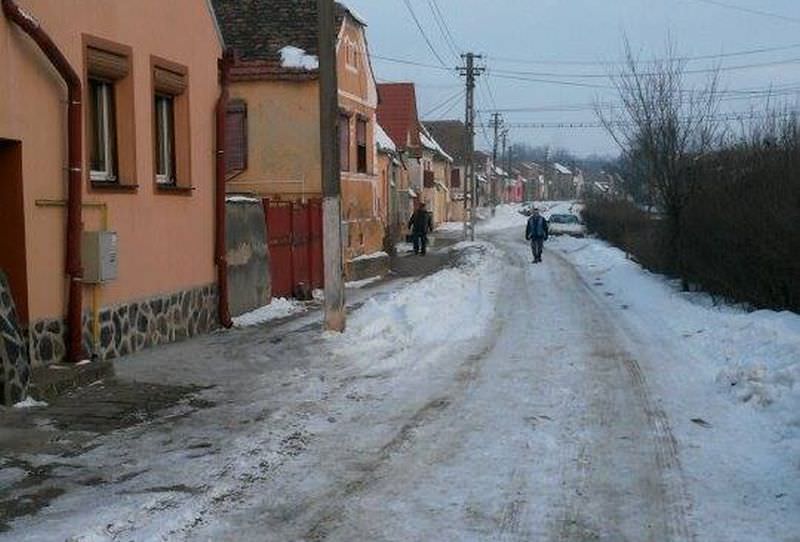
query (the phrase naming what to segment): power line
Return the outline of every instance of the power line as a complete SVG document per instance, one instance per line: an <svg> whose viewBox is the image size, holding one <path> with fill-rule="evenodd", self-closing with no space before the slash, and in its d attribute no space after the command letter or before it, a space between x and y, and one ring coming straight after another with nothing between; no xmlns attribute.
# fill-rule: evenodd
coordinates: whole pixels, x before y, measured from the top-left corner
<svg viewBox="0 0 800 542"><path fill-rule="evenodd" d="M427 112L423 114L423 118L426 118L440 110L445 107L446 107L455 101L457 102L465 93L464 89L460 89L454 94L450 95L444 100L433 107Z"/></svg>
<svg viewBox="0 0 800 542"><path fill-rule="evenodd" d="M773 61L732 66L712 68L688 70L683 70L682 73L688 75L733 71L770 67L800 63L800 56L795 58ZM589 79L597 78L602 79L607 79L611 76L607 73L603 74L597 73L568 73L546 72L504 70L493 70L495 73L509 75L519 75L541 77L547 77ZM661 72L639 72L634 75L645 77L659 75ZM626 71L618 75L624 76L630 73ZM612 77L618 74L611 74Z"/></svg>
<svg viewBox="0 0 800 542"><path fill-rule="evenodd" d="M437 0L430 0L434 8L438 14L439 18L442 23L444 27L445 33L450 43L456 51L460 53L461 49L458 45L451 31L446 19L443 14L440 8Z"/></svg>
<svg viewBox="0 0 800 542"><path fill-rule="evenodd" d="M727 53L708 54L693 56L680 56L670 59L683 62L693 62L705 60L718 60L727 58L756 55L797 49L800 48L800 43L782 46L768 47L763 47ZM489 59L502 63L524 64L537 65L565 65L588 66L596 66L607 67L627 64L623 61L599 61L577 60L556 60L528 59L488 55ZM669 59L661 58L641 61L644 64L650 64L663 62Z"/></svg>
<svg viewBox="0 0 800 542"><path fill-rule="evenodd" d="M616 87L608 85L602 85L572 81L563 81L538 78L526 77L519 75L513 75L501 73L496 73L492 71L488 72L488 76L496 79L500 79L548 84L564 86L612 90L616 90Z"/></svg>
<svg viewBox="0 0 800 542"><path fill-rule="evenodd" d="M424 63L406 59L401 59L371 54L370 57L375 60L399 64L438 70L442 71L455 72L455 68L450 68L444 65L437 65Z"/></svg>
<svg viewBox="0 0 800 542"><path fill-rule="evenodd" d="M427 2L435 23L437 26L445 44L449 49L452 55L458 60L460 54L457 47L454 46L452 41L448 38L448 34L445 28L443 19L440 18L440 14L434 4L432 0L427 0Z"/></svg>
<svg viewBox="0 0 800 542"><path fill-rule="evenodd" d="M800 18L792 17L771 12L731 4L717 0L695 0L693 1L712 5L723 8L761 16L795 23L800 23Z"/></svg>
<svg viewBox="0 0 800 542"><path fill-rule="evenodd" d="M448 67L444 61L433 45L431 41L428 37L417 16L409 0L403 0L403 1L407 8L419 31L431 52L436 58L438 60L442 67Z"/></svg>

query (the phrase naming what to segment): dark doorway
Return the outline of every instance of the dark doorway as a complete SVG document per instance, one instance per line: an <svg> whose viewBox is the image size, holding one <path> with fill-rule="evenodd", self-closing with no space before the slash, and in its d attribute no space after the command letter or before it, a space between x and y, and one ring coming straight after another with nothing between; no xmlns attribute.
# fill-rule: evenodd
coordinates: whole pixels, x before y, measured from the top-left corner
<svg viewBox="0 0 800 542"><path fill-rule="evenodd" d="M25 223L22 172L22 146L20 142L0 138L0 267L7 275L21 325L26 326L28 322L28 291L26 261Z"/></svg>

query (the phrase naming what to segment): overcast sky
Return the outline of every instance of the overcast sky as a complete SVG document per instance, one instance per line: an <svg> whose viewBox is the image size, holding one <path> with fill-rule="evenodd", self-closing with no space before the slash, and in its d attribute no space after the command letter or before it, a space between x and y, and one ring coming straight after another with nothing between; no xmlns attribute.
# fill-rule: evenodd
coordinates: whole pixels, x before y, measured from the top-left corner
<svg viewBox="0 0 800 542"><path fill-rule="evenodd" d="M448 66L455 66L457 61L431 11L437 3L458 50L485 54L487 67L504 73L488 73L479 87L477 103L487 121L491 108L543 108L575 109L570 111L505 112L506 122L562 123L597 122L589 106L597 100L614 101L614 92L608 89L499 78L499 75L604 86L610 83L604 78L583 76L608 74L606 63L618 61L622 55L622 35L627 35L635 50L647 58L662 55L669 36L682 56L693 56L729 54L768 48L781 50L692 61L688 69L704 69L718 62L725 70L721 82L728 91L763 89L768 87L800 89L800 0L434 0L408 0L441 59ZM371 54L436 66L441 64L420 34L403 0L344 0L367 20ZM417 85L420 112L432 118L463 118L464 106L458 95L464 84L454 71L395 63L376 58L372 61L379 81L414 81ZM580 155L592 153L617 153L612 141L598 128L512 128L512 140L567 148ZM730 111L747 111L761 102L740 94L729 94L724 107ZM730 67L769 63L774 65L728 70ZM487 141L479 129L478 147L487 147ZM790 99L797 104L796 91Z"/></svg>

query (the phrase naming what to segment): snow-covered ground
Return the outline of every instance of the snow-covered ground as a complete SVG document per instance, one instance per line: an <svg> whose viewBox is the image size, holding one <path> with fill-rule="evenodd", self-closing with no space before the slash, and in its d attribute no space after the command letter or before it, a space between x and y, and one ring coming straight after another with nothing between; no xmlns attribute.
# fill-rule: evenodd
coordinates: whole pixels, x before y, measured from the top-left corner
<svg viewBox="0 0 800 542"><path fill-rule="evenodd" d="M308 310L308 304L294 299L280 298L274 298L269 304L234 318L233 323L235 327L247 327L254 326L275 320L302 313Z"/></svg>
<svg viewBox="0 0 800 542"><path fill-rule="evenodd" d="M531 265L522 230L526 218L507 205L481 225L482 242L457 245L458 265L420 280L385 284L352 293L364 296L344 335L323 335L312 312L275 328L247 327L141 353L117 364L118 377L138 382L215 385L200 395L211 406L197 411L181 405L150 422L94 439L83 454L58 460L56 484L68 490L35 516L16 520L0 541L227 540L257 541L456 540L735 541L794 542L799 532L797 366L800 355L798 316L711 306L702 296L681 294L670 282L644 271L599 240L562 238L548 243L543 265ZM18 483L22 474L15 466L0 469L0 485ZM34 465L53 463L53 457L26 458Z"/></svg>

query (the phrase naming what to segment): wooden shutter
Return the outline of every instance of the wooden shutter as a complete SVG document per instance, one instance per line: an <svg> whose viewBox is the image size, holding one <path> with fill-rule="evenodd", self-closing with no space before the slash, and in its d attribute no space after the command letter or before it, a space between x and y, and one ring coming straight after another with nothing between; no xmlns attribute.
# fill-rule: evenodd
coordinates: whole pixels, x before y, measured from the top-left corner
<svg viewBox="0 0 800 542"><path fill-rule="evenodd" d="M226 120L226 172L230 174L244 171L247 167L248 150L247 127L247 111L246 104L239 102L230 103L227 113Z"/></svg>
<svg viewBox="0 0 800 542"><path fill-rule="evenodd" d="M460 173L461 173L460 169L453 169L451 172L451 183L450 183L452 188L460 188L461 184L461 177Z"/></svg>
<svg viewBox="0 0 800 542"><path fill-rule="evenodd" d="M184 93L187 87L186 76L182 74L162 68L156 67L153 74L154 80L154 87L156 92L176 96Z"/></svg>
<svg viewBox="0 0 800 542"><path fill-rule="evenodd" d="M130 62L127 56L117 54L91 47L87 48L87 65L88 71L91 76L99 77L114 80L122 79L126 77L130 71Z"/></svg>
<svg viewBox="0 0 800 542"><path fill-rule="evenodd" d="M427 170L429 171L424 171L423 176L423 186L426 188L434 188L435 184L435 175L433 171Z"/></svg>
<svg viewBox="0 0 800 542"><path fill-rule="evenodd" d="M339 120L339 134L340 156L340 167L341 171L350 171L350 120L348 116L344 115L340 115Z"/></svg>

